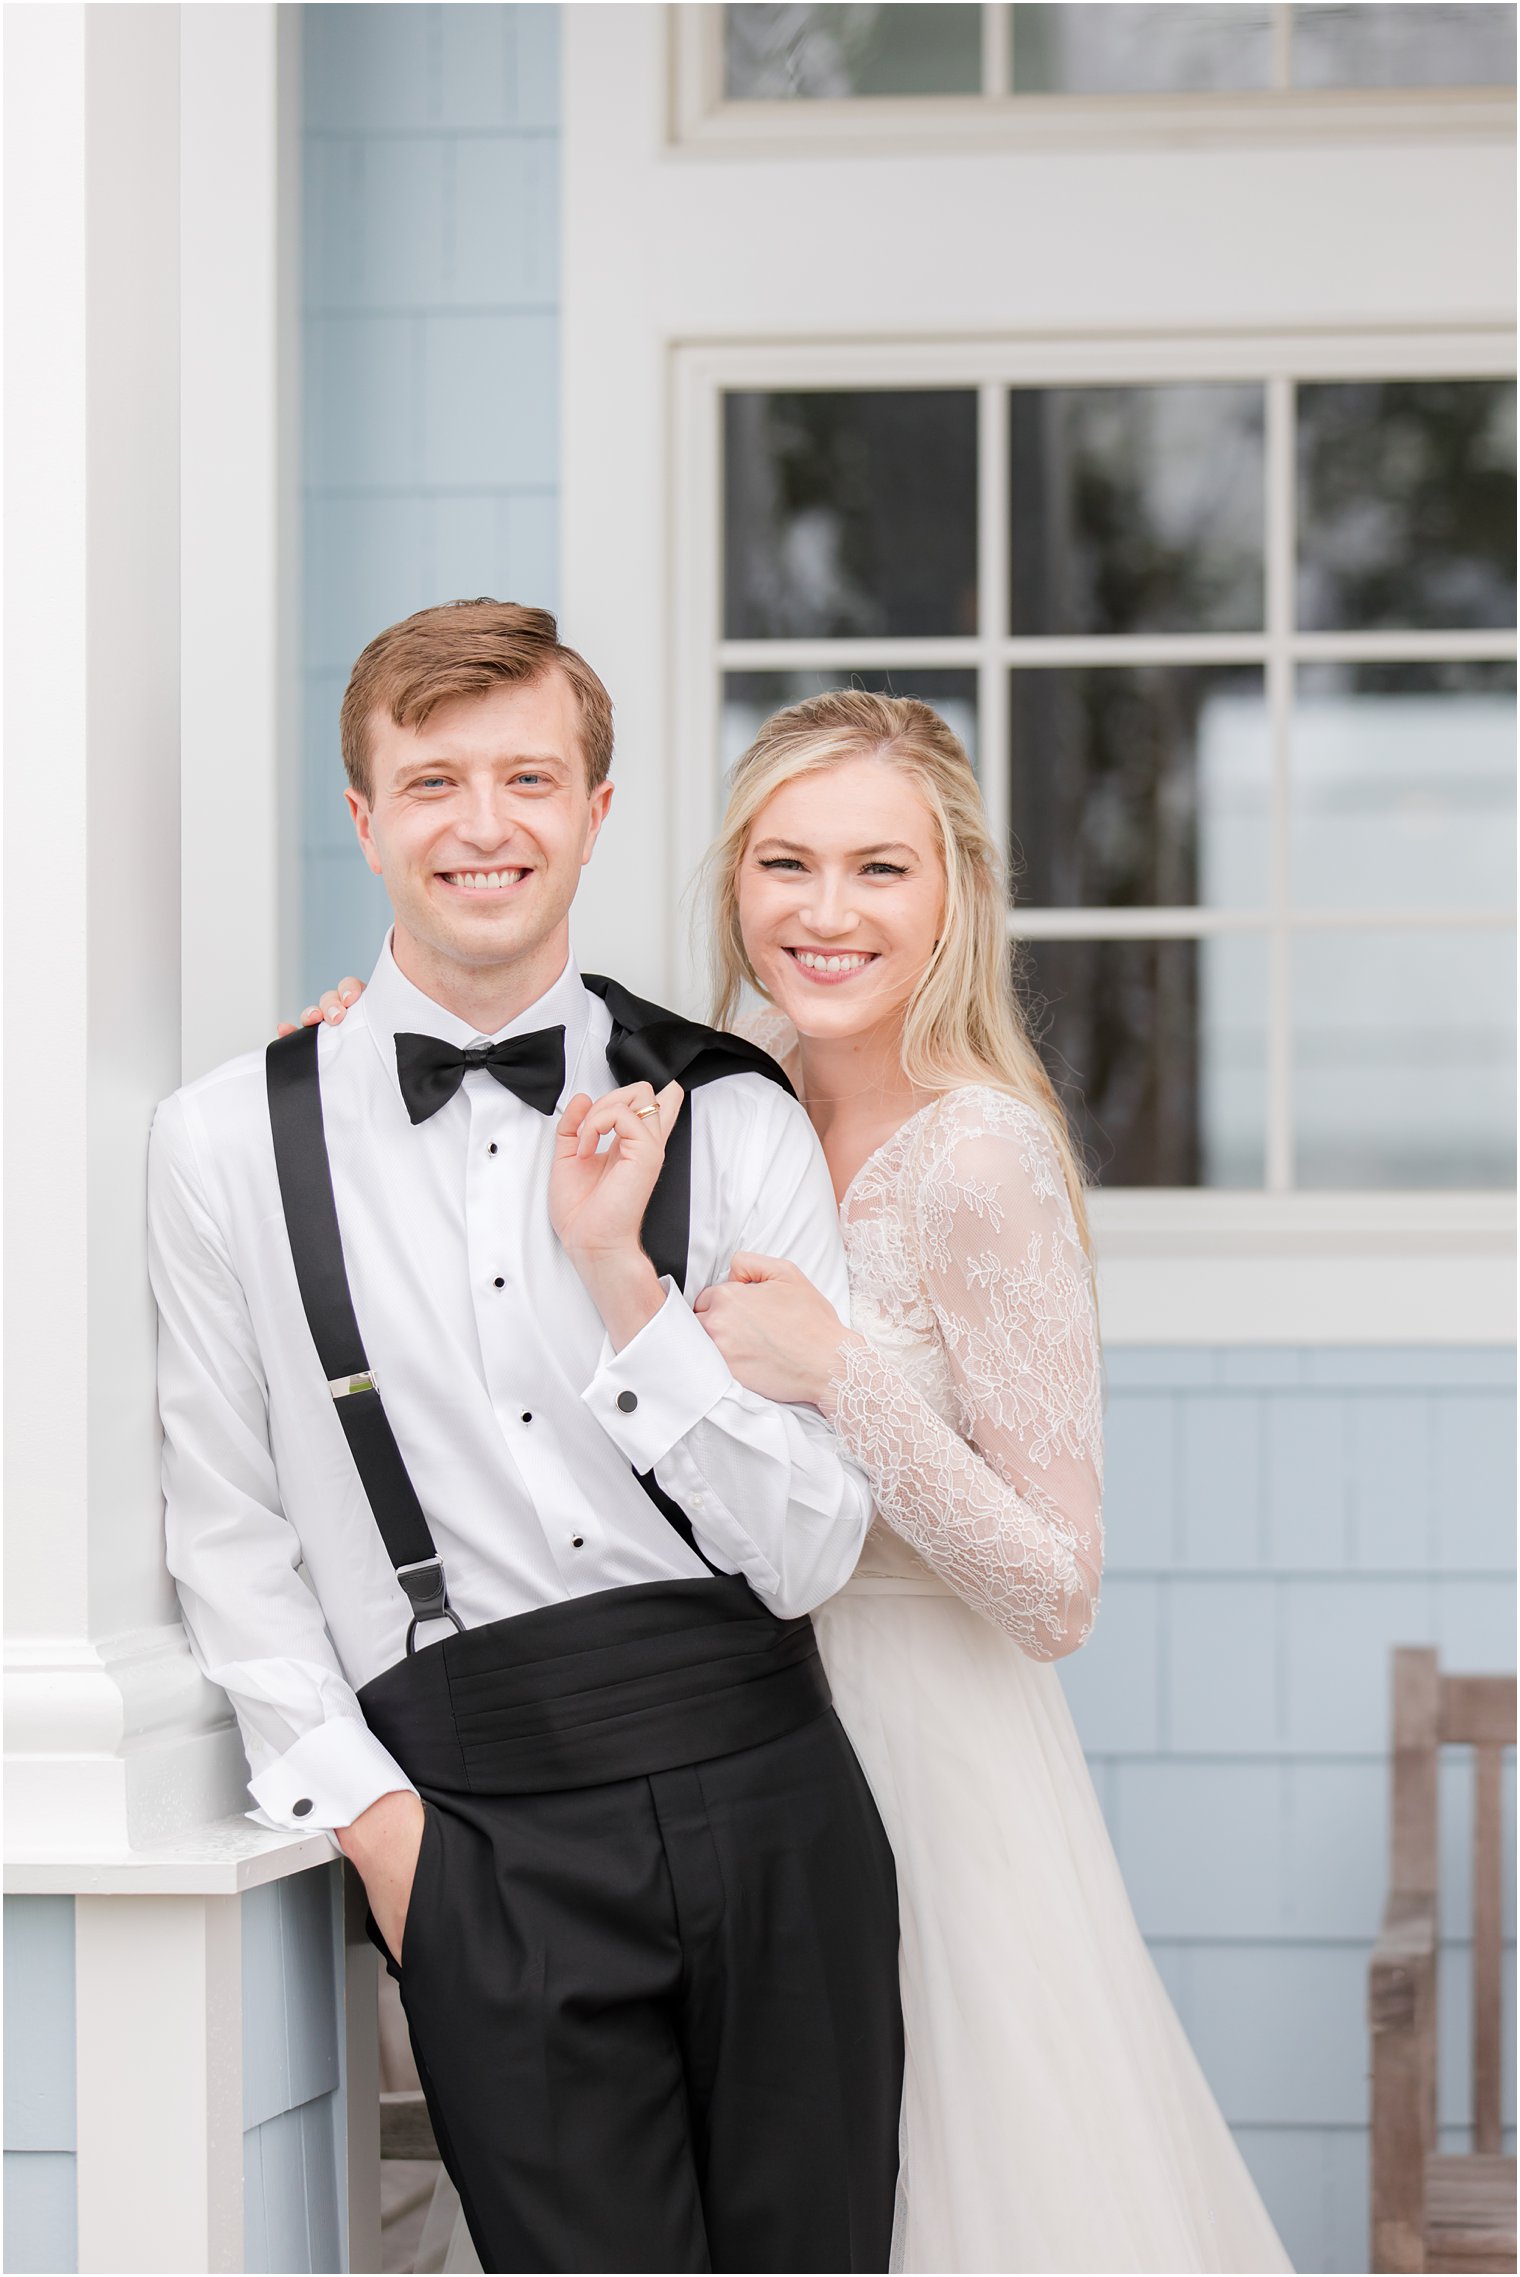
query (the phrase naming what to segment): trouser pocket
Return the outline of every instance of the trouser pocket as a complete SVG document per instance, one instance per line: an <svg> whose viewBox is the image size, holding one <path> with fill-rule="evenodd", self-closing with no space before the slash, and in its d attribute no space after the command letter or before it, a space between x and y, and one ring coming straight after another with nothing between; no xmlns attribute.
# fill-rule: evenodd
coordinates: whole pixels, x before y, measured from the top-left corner
<svg viewBox="0 0 1520 2277"><path fill-rule="evenodd" d="M405 1970L412 1965L419 1941L413 1930L418 1929L420 1909L428 1902L434 1878L431 1868L432 1856L441 1838L441 1815L433 1804L422 1797L424 1821L402 1933L400 1954L393 1955L380 1931L371 1909L367 1907L365 1924L367 1937L380 1954L389 1974L399 1982Z"/></svg>

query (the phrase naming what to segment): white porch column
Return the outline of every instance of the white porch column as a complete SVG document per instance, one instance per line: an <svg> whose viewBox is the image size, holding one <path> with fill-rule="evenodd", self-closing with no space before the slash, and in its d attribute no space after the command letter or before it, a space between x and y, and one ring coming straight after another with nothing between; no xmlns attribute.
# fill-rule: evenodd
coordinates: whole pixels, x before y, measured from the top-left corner
<svg viewBox="0 0 1520 2277"><path fill-rule="evenodd" d="M279 319L296 270L289 251L295 104L282 101L279 9L56 5L8 11L6 265L6 936L9 1408L6 1687L10 1856L106 1854L243 1808L242 1753L222 1699L194 1670L162 1561L153 1317L146 1279L143 1195L147 1134L155 1103L182 1079L273 1033L295 884L280 841L289 813L292 466L289 405L294 326Z"/></svg>
<svg viewBox="0 0 1520 2277"><path fill-rule="evenodd" d="M295 11L272 6L51 5L6 10L5 344L7 1241L6 1892L75 1895L77 2266L82 2270L235 2270L244 2258L243 1893L331 1859L328 1838L266 1832L247 1822L243 1752L224 1699L194 1668L163 1562L153 1312L146 1271L143 1176L153 1108L179 1082L268 1037L288 990L295 877L281 834L291 824L294 429ZM374 2266L374 1968L351 1956L341 2056L358 2201L349 2236Z"/></svg>
<svg viewBox="0 0 1520 2277"><path fill-rule="evenodd" d="M237 1747L223 1705L192 1665L162 1562L151 1304L146 1281L142 1185L152 1108L180 1075L179 868L179 10L61 5L9 10L6 86L6 1020L11 1058L6 1107L9 1397L6 1690L10 1851L74 1855L124 1844L237 1806Z"/></svg>

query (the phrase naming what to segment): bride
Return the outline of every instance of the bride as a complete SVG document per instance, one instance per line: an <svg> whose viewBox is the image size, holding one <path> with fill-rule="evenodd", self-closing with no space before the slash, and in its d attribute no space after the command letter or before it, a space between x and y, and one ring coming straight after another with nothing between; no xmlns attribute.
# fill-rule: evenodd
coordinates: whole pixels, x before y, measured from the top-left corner
<svg viewBox="0 0 1520 2277"><path fill-rule="evenodd" d="M1098 1342L1082 1185L1062 1114L1009 986L1004 889L970 762L946 724L923 703L846 690L773 715L736 768L723 831L710 857L717 1022L741 1025L782 1060L819 1133L839 1200L850 1271L852 1329L792 1265L743 1255L695 1308L736 1378L760 1394L824 1411L870 1474L878 1512L854 1579L814 1616L838 1711L870 1781L898 1860L907 2065L894 2267L920 2272L1267 2272L1290 2266L1137 1931L1053 1662L1081 1645L1094 1622L1101 1564L1101 1428ZM322 1002L329 1018L358 992L349 981ZM765 1008L737 1022L746 985Z"/></svg>

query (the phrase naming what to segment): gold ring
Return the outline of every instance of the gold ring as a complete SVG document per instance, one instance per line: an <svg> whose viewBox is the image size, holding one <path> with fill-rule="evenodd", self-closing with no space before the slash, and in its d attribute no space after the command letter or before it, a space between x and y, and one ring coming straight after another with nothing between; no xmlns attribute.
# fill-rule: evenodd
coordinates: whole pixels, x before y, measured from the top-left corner
<svg viewBox="0 0 1520 2277"><path fill-rule="evenodd" d="M657 1104L653 1104L642 1109L632 1110L637 1117L644 1118L659 1115L659 1109Z"/></svg>

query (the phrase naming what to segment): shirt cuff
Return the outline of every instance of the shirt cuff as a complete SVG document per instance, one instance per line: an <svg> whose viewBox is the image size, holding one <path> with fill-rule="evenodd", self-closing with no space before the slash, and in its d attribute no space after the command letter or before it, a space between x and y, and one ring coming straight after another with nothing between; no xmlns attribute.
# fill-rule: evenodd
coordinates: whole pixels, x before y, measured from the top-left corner
<svg viewBox="0 0 1520 2277"><path fill-rule="evenodd" d="M389 1752L358 1718L340 1714L313 1728L249 1782L249 1789L270 1824L297 1831L346 1827L385 1792L416 1790Z"/></svg>
<svg viewBox="0 0 1520 2277"><path fill-rule="evenodd" d="M668 1275L661 1278L667 1299L660 1310L620 1352L606 1340L597 1373L581 1395L584 1403L637 1472L649 1472L735 1385L728 1367Z"/></svg>

